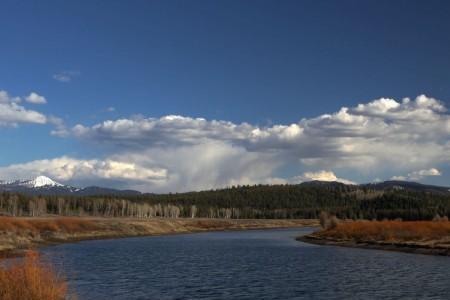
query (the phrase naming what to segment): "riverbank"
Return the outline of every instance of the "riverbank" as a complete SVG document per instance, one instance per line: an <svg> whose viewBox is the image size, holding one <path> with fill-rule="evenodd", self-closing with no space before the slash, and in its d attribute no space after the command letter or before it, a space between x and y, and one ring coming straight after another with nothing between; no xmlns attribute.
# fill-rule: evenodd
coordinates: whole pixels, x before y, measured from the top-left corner
<svg viewBox="0 0 450 300"><path fill-rule="evenodd" d="M257 219L247 220L225 219L173 219L163 218L145 219L73 217L50 217L42 218L10 217L0 217L0 256L6 257L19 255L28 249L46 245L96 239L116 238L174 234L190 233L208 231L242 230L314 226L318 225L318 220L277 220Z"/></svg>
<svg viewBox="0 0 450 300"><path fill-rule="evenodd" d="M450 222L414 221L416 222L388 221L356 221L338 224L335 228L323 230L307 235L299 237L296 239L304 242L321 245L327 245L371 249L395 251L422 254L450 256Z"/></svg>

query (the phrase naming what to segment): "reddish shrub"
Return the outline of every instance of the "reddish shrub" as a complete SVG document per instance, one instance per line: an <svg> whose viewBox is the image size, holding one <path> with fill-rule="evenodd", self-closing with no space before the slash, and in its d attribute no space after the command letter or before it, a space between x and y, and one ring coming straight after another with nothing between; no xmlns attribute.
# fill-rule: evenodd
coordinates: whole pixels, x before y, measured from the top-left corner
<svg viewBox="0 0 450 300"><path fill-rule="evenodd" d="M322 231L316 234L325 237L330 237L342 239L369 240L424 240L439 239L450 235L450 222L415 221L408 221L404 222L400 221L354 221L356 222L340 223L334 228Z"/></svg>
<svg viewBox="0 0 450 300"><path fill-rule="evenodd" d="M5 300L59 300L66 299L67 293L67 286L64 280L56 274L50 266L41 262L37 253L29 251L25 258L15 262L11 265L6 267L0 268L0 299Z"/></svg>

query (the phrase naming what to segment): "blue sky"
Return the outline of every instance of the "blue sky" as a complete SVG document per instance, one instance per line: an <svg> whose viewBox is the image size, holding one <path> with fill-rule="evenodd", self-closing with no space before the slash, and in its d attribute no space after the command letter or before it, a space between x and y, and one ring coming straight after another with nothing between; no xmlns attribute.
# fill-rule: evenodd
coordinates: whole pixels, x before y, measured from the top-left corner
<svg viewBox="0 0 450 300"><path fill-rule="evenodd" d="M0 135L6 146L0 149L0 178L46 173L62 181L75 184L99 184L159 191L199 189L241 183L268 182L296 182L314 178L329 179L332 173L341 179L364 183L375 179L404 178L445 185L449 178L449 161L445 159L450 134L449 130L448 113L427 101L429 110L418 104L392 108L397 117L383 114L383 124L379 123L381 111L352 112L370 119L342 130L341 123L316 124L311 120L325 114L333 115L345 107L352 108L383 98L395 99L397 103L410 96L412 104L422 94L435 99L444 107L449 107L450 49L450 4L443 1L96 1L3 1L0 10L0 90L6 91L10 97L21 97L20 106L48 117L44 125L31 122L5 122L0 128ZM334 136L333 147L321 147L323 140L313 142L295 135L288 142L277 126L295 125L312 136ZM372 122L378 126L391 125L391 129L375 137L373 132L361 139L361 131ZM120 119L135 121L119 131L95 125L109 120L115 122ZM237 124L248 123L252 128L235 130L223 125L210 124L215 119ZM46 98L47 104L28 103L25 99L32 91ZM58 117L66 132L63 137L49 133L56 128L52 117ZM380 148L393 149L390 156L372 151L376 139ZM178 115L195 121L180 120L160 121L166 115ZM358 140L349 140L348 129L358 130ZM186 157L188 162L174 164L177 159L163 154ZM420 122L429 123L431 132L420 131ZM86 129L84 133L72 130L78 123ZM142 130L140 126L155 126L163 130ZM228 170L225 165L236 162L236 170ZM199 161L190 158L200 155L210 159ZM263 132L262 136L254 137L255 128ZM204 118L208 124L195 122L196 118ZM403 117L407 111L409 118L407 127ZM403 141L392 144L396 137L402 137ZM46 159L50 169L42 165ZM420 118L432 114L432 119Z"/></svg>

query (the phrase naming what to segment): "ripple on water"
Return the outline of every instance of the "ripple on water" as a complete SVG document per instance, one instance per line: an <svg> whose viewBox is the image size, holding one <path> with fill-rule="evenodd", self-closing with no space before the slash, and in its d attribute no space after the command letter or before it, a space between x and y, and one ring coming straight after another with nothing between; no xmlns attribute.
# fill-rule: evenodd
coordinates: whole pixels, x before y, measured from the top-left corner
<svg viewBox="0 0 450 300"><path fill-rule="evenodd" d="M401 298L416 299L447 299L450 294L450 258L371 250L309 245L295 241L293 237L311 231L311 229L279 229L275 230L205 233L184 235L92 241L61 245L43 249L44 254L67 274L71 288L75 289L80 299L131 299L397 299Z"/></svg>

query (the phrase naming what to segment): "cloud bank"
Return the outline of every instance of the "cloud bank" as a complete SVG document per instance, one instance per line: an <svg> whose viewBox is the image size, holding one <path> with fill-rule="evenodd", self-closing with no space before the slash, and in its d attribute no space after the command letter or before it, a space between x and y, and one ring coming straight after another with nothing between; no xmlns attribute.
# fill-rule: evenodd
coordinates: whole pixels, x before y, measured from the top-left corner
<svg viewBox="0 0 450 300"><path fill-rule="evenodd" d="M297 123L262 127L246 123L236 124L232 122L172 115L156 118L135 117L109 120L90 126L78 124L70 128L61 127L62 135L77 139L87 147L93 147L103 154L91 160L78 160L74 158L62 157L50 161L61 163L70 159L72 166L90 161L91 171L74 167L72 172L55 174L57 180L80 179L86 177L96 180L114 179L126 182L128 186L147 191L180 191L212 188L239 184L296 182L308 180L342 181L349 184L354 182L341 177L356 179L361 175L389 178L397 174L406 174L405 178L412 180L421 180L430 176L438 176L441 172L435 167L448 166L450 159L450 116L444 104L433 98L421 95L413 100L406 98L399 101L385 97L352 107L344 107L336 112L298 121ZM136 172L116 171L105 172L106 162L118 162L136 167ZM45 166L39 161L27 164L27 172L38 172ZM0 176L9 173L12 169L8 167L0 170ZM155 173L163 176L148 176Z"/></svg>
<svg viewBox="0 0 450 300"><path fill-rule="evenodd" d="M161 180L167 178L167 170L158 168L146 168L137 164L109 159L105 160L81 160L63 156L63 157L52 159L38 160L21 164L14 164L7 167L0 168L0 173L8 175L11 178L31 178L43 174L62 181L77 180L86 181L99 178L115 180L127 180L149 182Z"/></svg>

